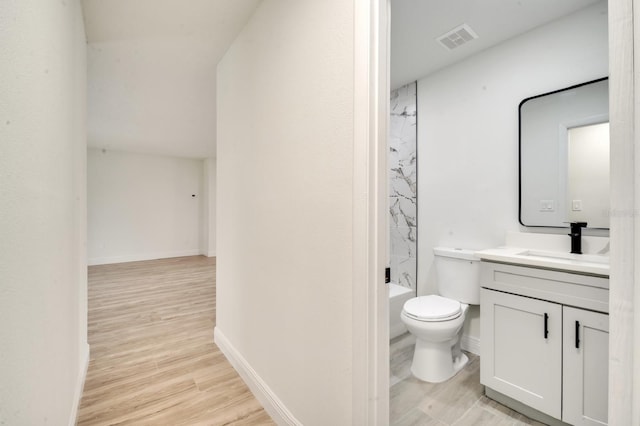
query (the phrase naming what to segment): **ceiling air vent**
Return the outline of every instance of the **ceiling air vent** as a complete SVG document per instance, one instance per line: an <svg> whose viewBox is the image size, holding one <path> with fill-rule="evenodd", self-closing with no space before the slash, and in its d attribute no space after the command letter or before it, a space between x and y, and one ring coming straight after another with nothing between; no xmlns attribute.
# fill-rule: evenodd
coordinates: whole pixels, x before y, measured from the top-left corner
<svg viewBox="0 0 640 426"><path fill-rule="evenodd" d="M463 24L459 26L437 38L437 41L450 51L474 39L478 38L478 36L467 24Z"/></svg>

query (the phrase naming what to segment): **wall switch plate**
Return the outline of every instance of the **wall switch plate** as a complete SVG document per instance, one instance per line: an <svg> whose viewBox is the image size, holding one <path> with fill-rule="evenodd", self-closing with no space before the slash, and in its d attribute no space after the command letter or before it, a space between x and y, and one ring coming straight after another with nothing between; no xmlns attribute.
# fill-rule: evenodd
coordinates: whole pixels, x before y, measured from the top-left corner
<svg viewBox="0 0 640 426"><path fill-rule="evenodd" d="M580 200L572 200L572 211L582 211L582 201Z"/></svg>
<svg viewBox="0 0 640 426"><path fill-rule="evenodd" d="M540 200L540 202L539 211L544 212L551 212L555 211L554 202L554 200Z"/></svg>

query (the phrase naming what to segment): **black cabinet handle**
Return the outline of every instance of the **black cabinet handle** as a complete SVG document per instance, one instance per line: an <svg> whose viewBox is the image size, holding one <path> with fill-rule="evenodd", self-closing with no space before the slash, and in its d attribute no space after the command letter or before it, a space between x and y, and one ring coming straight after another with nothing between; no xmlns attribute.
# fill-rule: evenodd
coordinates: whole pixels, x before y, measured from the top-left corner
<svg viewBox="0 0 640 426"><path fill-rule="evenodd" d="M544 338L547 339L548 337L549 332L548 329L548 323L549 315L546 313L544 313Z"/></svg>
<svg viewBox="0 0 640 426"><path fill-rule="evenodd" d="M579 333L580 325L579 321L575 321L575 348L578 349L579 349L580 345Z"/></svg>

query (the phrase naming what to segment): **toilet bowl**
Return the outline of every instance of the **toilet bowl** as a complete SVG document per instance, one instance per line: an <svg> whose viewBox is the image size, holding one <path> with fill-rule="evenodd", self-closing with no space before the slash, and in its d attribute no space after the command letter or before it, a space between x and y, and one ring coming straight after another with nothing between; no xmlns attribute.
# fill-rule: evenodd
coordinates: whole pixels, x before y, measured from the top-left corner
<svg viewBox="0 0 640 426"><path fill-rule="evenodd" d="M411 369L412 374L420 380L436 383L445 381L452 377L464 367L468 361L468 357L460 351L460 342L464 321L469 304L479 304L479 261L471 250L435 248L435 255L439 295L418 296L405 302L400 317L410 333L416 337L416 344Z"/></svg>
<svg viewBox="0 0 640 426"><path fill-rule="evenodd" d="M421 307L406 305L401 314L401 319L411 334L416 337L416 345L411 370L412 374L420 380L436 383L442 382L447 380L461 370L468 361L468 357L460 351L460 338L468 305L435 295L418 297L407 301ZM434 316L427 313L431 309L442 312L442 317Z"/></svg>

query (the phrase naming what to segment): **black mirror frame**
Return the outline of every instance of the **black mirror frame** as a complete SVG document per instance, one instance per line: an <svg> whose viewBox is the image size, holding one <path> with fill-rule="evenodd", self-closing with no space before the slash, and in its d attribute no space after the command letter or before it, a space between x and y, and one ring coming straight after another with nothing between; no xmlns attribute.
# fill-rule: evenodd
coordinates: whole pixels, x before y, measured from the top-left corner
<svg viewBox="0 0 640 426"><path fill-rule="evenodd" d="M528 228L555 228L560 229L565 228L569 228L568 221L566 227L561 226L539 225L527 225L522 222L522 141L522 123L521 110L523 105L528 101L542 97L574 89L591 84L601 82L609 79L609 76L600 78L557 90L541 94L526 98L521 101L518 106L518 220L521 225ZM609 228L587 228L590 229L604 229L609 230Z"/></svg>

